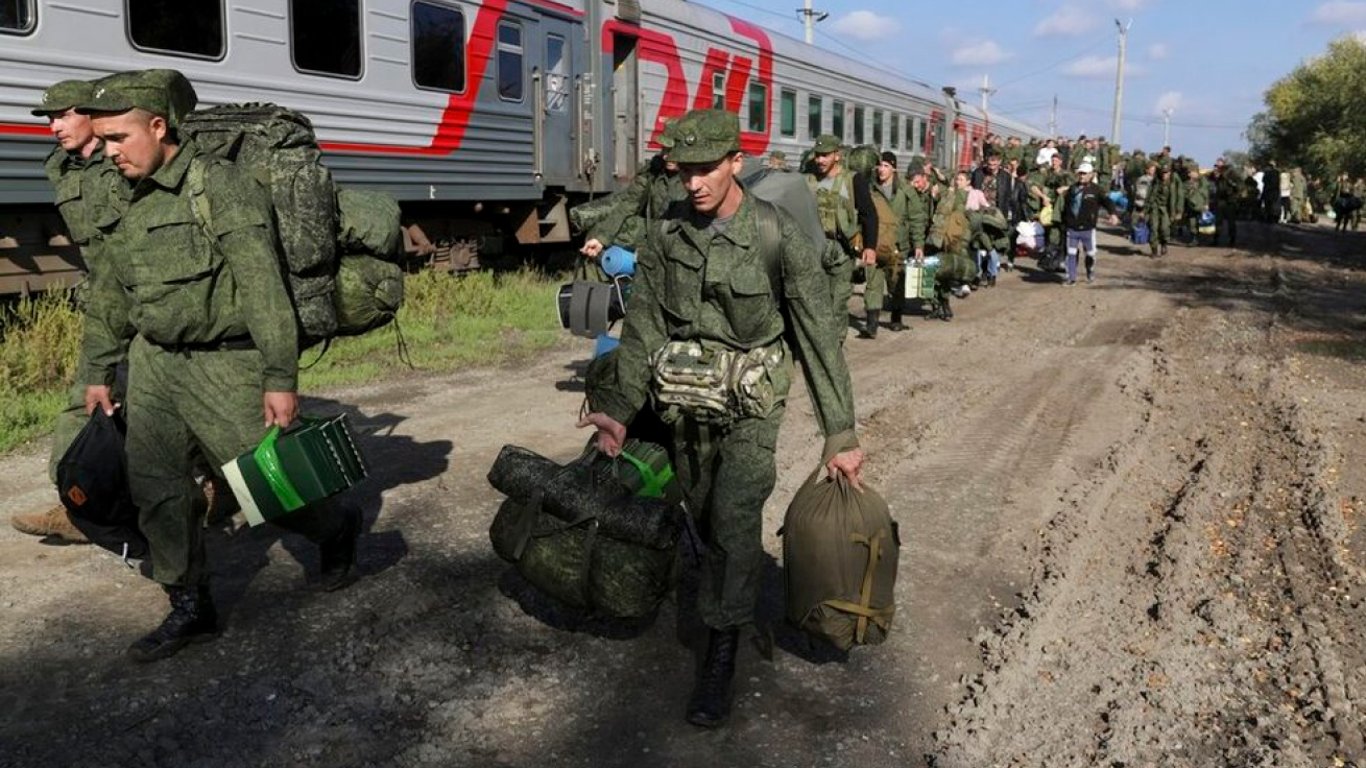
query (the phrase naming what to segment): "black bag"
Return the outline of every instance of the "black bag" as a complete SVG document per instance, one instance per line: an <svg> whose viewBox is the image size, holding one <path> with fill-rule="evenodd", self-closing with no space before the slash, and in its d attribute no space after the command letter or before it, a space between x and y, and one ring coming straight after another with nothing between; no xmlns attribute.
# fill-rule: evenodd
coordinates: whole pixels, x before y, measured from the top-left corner
<svg viewBox="0 0 1366 768"><path fill-rule="evenodd" d="M97 408L59 462L57 472L58 492L73 524L94 543L126 559L139 559L146 556L149 544L138 527L138 512L131 499L124 448L125 425L120 412L108 417L101 408Z"/></svg>
<svg viewBox="0 0 1366 768"><path fill-rule="evenodd" d="M684 525L683 512L668 481L639 483L631 472L649 473L657 481L661 474L621 459L610 460L590 451L581 459L563 466L517 446L505 446L488 474L492 486L508 494L488 531L496 554L515 565L519 573L542 592L566 604L604 616L630 618L650 615L672 587L676 544ZM623 453L635 451L642 456L662 449L628 440ZM670 477L672 470L656 465Z"/></svg>

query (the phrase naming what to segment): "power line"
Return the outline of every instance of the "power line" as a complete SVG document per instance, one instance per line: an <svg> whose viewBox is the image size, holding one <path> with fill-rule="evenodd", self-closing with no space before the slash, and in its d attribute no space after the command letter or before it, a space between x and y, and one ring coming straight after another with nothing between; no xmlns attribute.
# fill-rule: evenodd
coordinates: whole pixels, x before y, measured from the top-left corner
<svg viewBox="0 0 1366 768"><path fill-rule="evenodd" d="M1108 42L1106 38L1100 38L1097 42L1065 58L1059 60L1040 69L1032 71L1001 83L997 85L1000 88L1028 79L1080 58Z"/></svg>

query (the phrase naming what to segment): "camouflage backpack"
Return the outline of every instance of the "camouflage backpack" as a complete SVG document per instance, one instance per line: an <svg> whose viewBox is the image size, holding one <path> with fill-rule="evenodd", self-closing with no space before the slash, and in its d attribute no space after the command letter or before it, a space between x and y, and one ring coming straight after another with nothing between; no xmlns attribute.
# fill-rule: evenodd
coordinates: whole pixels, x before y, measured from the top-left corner
<svg viewBox="0 0 1366 768"><path fill-rule="evenodd" d="M869 174L879 162L880 156L877 148L873 145L863 144L850 151L847 166L850 171L856 174Z"/></svg>
<svg viewBox="0 0 1366 768"><path fill-rule="evenodd" d="M269 191L287 284L299 324L301 348L341 335L355 335L390 321L402 300L402 275L397 265L369 263L377 260L396 261L401 254L396 202L376 203L376 193L339 194L330 172L324 165L310 120L298 112L271 104L222 105L188 114L179 129L208 154L250 171ZM213 217L205 195L205 164L194 163L186 175L192 210L200 224L207 228ZM342 230L339 220L349 218L349 224ZM347 304L361 300L361 308ZM338 290L340 272L344 290Z"/></svg>

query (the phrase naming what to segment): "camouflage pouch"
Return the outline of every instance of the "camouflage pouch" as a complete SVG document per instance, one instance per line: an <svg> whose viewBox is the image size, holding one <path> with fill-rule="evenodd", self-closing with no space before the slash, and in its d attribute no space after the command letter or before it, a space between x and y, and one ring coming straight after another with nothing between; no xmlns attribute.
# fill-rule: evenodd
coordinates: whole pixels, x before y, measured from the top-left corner
<svg viewBox="0 0 1366 768"><path fill-rule="evenodd" d="M786 394L786 387L780 386L786 353L780 342L745 352L704 346L699 341L672 341L661 348L651 359L655 403L668 407L675 407L690 418L704 423L723 424L738 418L765 417L771 414Z"/></svg>

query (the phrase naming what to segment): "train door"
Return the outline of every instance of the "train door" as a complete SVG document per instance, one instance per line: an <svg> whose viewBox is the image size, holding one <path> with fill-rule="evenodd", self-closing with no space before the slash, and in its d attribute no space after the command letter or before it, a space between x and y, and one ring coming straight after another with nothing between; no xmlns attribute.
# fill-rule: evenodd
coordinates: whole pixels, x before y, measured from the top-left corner
<svg viewBox="0 0 1366 768"><path fill-rule="evenodd" d="M562 186L572 184L576 178L576 150L578 143L575 115L577 111L572 77L577 59L575 26L563 20L543 17L540 26L542 57L536 66L534 79L537 91L537 117L542 149L539 170L548 186Z"/></svg>
<svg viewBox="0 0 1366 768"><path fill-rule="evenodd" d="M639 81L638 38L618 32L613 36L613 136L614 154L613 175L619 181L626 181L634 176L641 156L639 118Z"/></svg>

